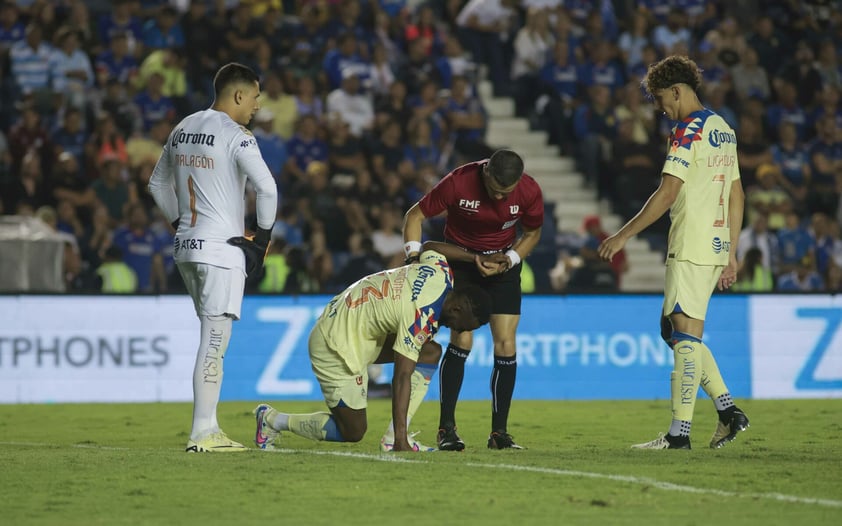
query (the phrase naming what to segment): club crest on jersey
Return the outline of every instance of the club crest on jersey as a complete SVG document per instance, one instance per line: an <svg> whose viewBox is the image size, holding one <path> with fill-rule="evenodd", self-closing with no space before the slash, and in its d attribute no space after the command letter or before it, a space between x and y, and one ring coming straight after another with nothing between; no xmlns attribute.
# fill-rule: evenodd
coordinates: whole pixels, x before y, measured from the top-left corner
<svg viewBox="0 0 842 526"><path fill-rule="evenodd" d="M180 144L203 145L214 147L215 137L213 134L197 133L193 133L185 132L182 127L173 132L171 142L171 148L177 148Z"/></svg>

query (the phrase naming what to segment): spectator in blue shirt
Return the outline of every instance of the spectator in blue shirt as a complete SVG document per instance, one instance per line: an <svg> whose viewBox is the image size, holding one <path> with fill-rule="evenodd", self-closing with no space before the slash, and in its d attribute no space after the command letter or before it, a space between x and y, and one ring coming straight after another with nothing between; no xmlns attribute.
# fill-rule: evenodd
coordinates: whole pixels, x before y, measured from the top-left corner
<svg viewBox="0 0 842 526"><path fill-rule="evenodd" d="M76 31L66 26L58 30L54 40L59 47L53 50L50 60L50 74L53 91L64 94L68 102L72 106L80 108L84 107L89 97L89 90L94 84L94 71L87 53L79 48L79 38Z"/></svg>
<svg viewBox="0 0 842 526"><path fill-rule="evenodd" d="M143 27L143 41L146 48L150 50L168 48L183 48L185 44L185 38L181 27L178 21L178 17L175 8L169 5L163 5L159 9L155 18L147 21Z"/></svg>
<svg viewBox="0 0 842 526"><path fill-rule="evenodd" d="M147 211L140 203L129 205L126 216L127 224L116 229L113 234L111 244L120 248L124 255L124 261L136 273L138 280L138 290L142 292L162 292L166 290L167 282L163 262L162 252L164 248L162 240L148 225L149 221Z"/></svg>
<svg viewBox="0 0 842 526"><path fill-rule="evenodd" d="M792 123L795 127L798 140L801 141L806 140L808 119L805 111L798 102L797 97L797 90L793 84L784 80L780 80L776 83L777 97L777 102L766 108L766 121L767 129L771 131L774 135L781 123L785 121Z"/></svg>
<svg viewBox="0 0 842 526"><path fill-rule="evenodd" d="M342 0L338 3L337 14L331 18L327 25L327 33L330 38L340 39L342 35L352 35L358 46L357 50L361 56L367 59L370 57L370 50L368 46L372 41L371 34L361 22L361 9L360 0Z"/></svg>
<svg viewBox="0 0 842 526"><path fill-rule="evenodd" d="M51 138L57 155L63 152L67 152L74 156L80 169L80 174L84 163L84 148L87 141L87 133L82 124L82 115L80 110L71 106L65 112L62 125L53 132Z"/></svg>
<svg viewBox="0 0 842 526"><path fill-rule="evenodd" d="M129 52L134 55L138 55L142 46L143 36L141 21L132 14L132 0L113 0L111 4L111 10L101 15L98 24L100 42L106 45L110 45L111 39L120 34L126 35Z"/></svg>
<svg viewBox="0 0 842 526"><path fill-rule="evenodd" d="M825 116L816 123L817 137L809 146L811 178L807 199L807 208L809 213L822 212L828 215L835 214L839 201L839 196L836 185L836 166L842 159L842 148L836 138L837 132L835 120L832 116Z"/></svg>
<svg viewBox="0 0 842 526"><path fill-rule="evenodd" d="M254 116L253 120L254 124L253 132L263 158L276 180L279 181L288 157L284 140L277 134L273 130L275 114L268 108L261 108Z"/></svg>
<svg viewBox="0 0 842 526"><path fill-rule="evenodd" d="M155 72L150 75L147 80L146 88L135 97L134 102L138 109L143 121L143 129L146 133L151 129L151 125L160 120L164 120L168 122L173 122L176 113L176 109L172 100L162 94L164 78L160 73Z"/></svg>
<svg viewBox="0 0 842 526"><path fill-rule="evenodd" d="M95 63L98 85L102 87L106 86L109 80L113 79L125 86L133 81L138 72L138 64L134 56L129 53L128 36L125 32L114 34L110 42L109 49L102 52L97 58Z"/></svg>
<svg viewBox="0 0 842 526"><path fill-rule="evenodd" d="M613 139L616 135L618 121L611 102L610 90L606 85L596 84L590 88L590 103L577 107L573 119L573 128L575 136L578 142L579 166L585 177L586 184L599 190L601 198L609 189L608 174L604 174L602 169L606 160L603 154L605 144Z"/></svg>
<svg viewBox="0 0 842 526"><path fill-rule="evenodd" d="M25 25L20 21L18 9L15 0L3 0L0 4L0 52L4 51L9 48L14 44L23 40L25 35Z"/></svg>
<svg viewBox="0 0 842 526"><path fill-rule="evenodd" d="M781 170L783 177L782 185L789 192L798 208L803 208L808 191L810 178L810 165L808 152L805 146L798 141L796 127L792 122L784 121L778 126L778 141L770 147L773 161Z"/></svg>
<svg viewBox="0 0 842 526"><path fill-rule="evenodd" d="M823 290L824 286L824 282L820 275L816 272L814 262L812 256L808 255L802 258L796 269L779 277L777 286L777 290L783 292L817 292Z"/></svg>
<svg viewBox="0 0 842 526"><path fill-rule="evenodd" d="M604 40L594 43L591 57L582 64L580 68L580 75L582 84L586 87L590 87L596 85L602 85L608 87L612 95L621 87L625 84L625 77L622 69L611 57L611 44L607 41Z"/></svg>
<svg viewBox="0 0 842 526"><path fill-rule="evenodd" d="M814 247L814 242L812 237L806 228L801 224L801 220L799 216L796 212L791 212L786 215L786 222L784 228L779 229L777 234L779 250L780 264L779 268L782 273L787 273L793 271L804 257L813 253Z"/></svg>
<svg viewBox="0 0 842 526"><path fill-rule="evenodd" d="M832 116L836 122L837 128L842 128L842 106L840 106L840 88L833 85L824 85L818 98L818 102L812 111L809 117L809 127L815 130L815 123L824 116Z"/></svg>
<svg viewBox="0 0 842 526"><path fill-rule="evenodd" d="M572 120L574 109L578 106L580 85L579 68L572 58L567 40L560 39L555 42L553 53L553 58L544 65L539 74L542 90L548 96L536 102L536 111L542 115L548 132L548 142L561 147L563 153L568 154L572 153L573 136L572 131Z"/></svg>
<svg viewBox="0 0 842 526"><path fill-rule="evenodd" d="M488 158L493 153L493 149L485 143L484 139L487 123L487 114L480 100L471 94L469 85L464 77L454 76L452 82L452 89L449 97L444 106L444 111L454 135L454 148L457 153L471 159L481 159Z"/></svg>
<svg viewBox="0 0 842 526"><path fill-rule="evenodd" d="M407 144L404 145L404 158L410 161L416 170L425 164L438 165L440 160L441 152L432 139L432 129L430 123L427 119L419 119L412 122L408 131L409 138Z"/></svg>
<svg viewBox="0 0 842 526"><path fill-rule="evenodd" d="M339 88L342 81L342 72L348 68L358 73L360 82L362 86L366 86L370 70L370 64L362 58L359 52L359 48L357 38L353 33L344 33L339 36L336 48L325 53L323 61L323 71L327 78L328 84L328 92Z"/></svg>
<svg viewBox="0 0 842 526"><path fill-rule="evenodd" d="M26 37L12 46L9 52L9 60L12 77L18 89L25 94L49 89L50 69L50 59L52 52L51 46L43 40L43 29L39 24L32 22L26 28Z"/></svg>
<svg viewBox="0 0 842 526"><path fill-rule="evenodd" d="M812 215L810 224L814 247L814 254L816 269L822 277L826 275L832 260L834 248L835 240L831 233L831 228L830 224L832 220L830 216L820 212Z"/></svg>
<svg viewBox="0 0 842 526"><path fill-rule="evenodd" d="M285 174L291 176L291 183L296 187L307 183L307 166L314 161L328 162L328 145L318 137L318 124L314 116L305 114L300 117L296 127L296 131L292 137L287 143L286 148L288 156L285 167Z"/></svg>

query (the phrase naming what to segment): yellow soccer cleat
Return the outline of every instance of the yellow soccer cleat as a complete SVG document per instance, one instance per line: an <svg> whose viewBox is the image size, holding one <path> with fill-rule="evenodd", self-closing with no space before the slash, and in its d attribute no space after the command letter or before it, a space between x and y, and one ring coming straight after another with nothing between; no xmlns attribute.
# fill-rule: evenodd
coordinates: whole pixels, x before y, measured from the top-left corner
<svg viewBox="0 0 842 526"><path fill-rule="evenodd" d="M228 438L224 432L220 431L207 434L197 440L189 440L185 451L194 453L215 452L222 452L227 453L248 451L245 446Z"/></svg>

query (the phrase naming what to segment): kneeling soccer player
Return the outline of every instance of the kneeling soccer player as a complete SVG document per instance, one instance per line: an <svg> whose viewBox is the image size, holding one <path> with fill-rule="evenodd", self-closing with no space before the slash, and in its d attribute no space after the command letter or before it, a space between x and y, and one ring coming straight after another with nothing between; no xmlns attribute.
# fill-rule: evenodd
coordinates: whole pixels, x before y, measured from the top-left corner
<svg viewBox="0 0 842 526"><path fill-rule="evenodd" d="M454 292L452 272L444 256L434 251L426 251L416 263L366 276L332 299L322 313L310 334L309 349L311 364L330 412L306 414L284 414L264 403L255 408L256 422L255 444L262 449L273 449L282 430L315 440L339 442L359 442L367 430L367 369L370 364L394 361L392 388L393 433L380 442L384 450L407 451L427 449L407 435L408 424L424 397L441 354L441 347L432 340L440 325L459 331L473 330L488 322L491 308L489 295L479 287L468 287Z"/></svg>

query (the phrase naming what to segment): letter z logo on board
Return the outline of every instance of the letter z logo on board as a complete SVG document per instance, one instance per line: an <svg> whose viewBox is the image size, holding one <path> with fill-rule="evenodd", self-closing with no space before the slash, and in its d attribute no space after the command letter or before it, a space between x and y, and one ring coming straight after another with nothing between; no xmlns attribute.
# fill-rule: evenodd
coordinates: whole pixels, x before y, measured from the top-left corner
<svg viewBox="0 0 842 526"><path fill-rule="evenodd" d="M304 307L262 307L257 310L257 318L259 322L287 324L286 330L280 331L281 337L268 363L264 369L257 383L256 388L257 393L263 395L309 395L313 390L313 381L301 379L293 380L280 378L284 369L313 318L313 309Z"/></svg>
<svg viewBox="0 0 842 526"><path fill-rule="evenodd" d="M842 298L831 296L770 296L749 299L749 322L751 397L756 398L842 398Z"/></svg>

